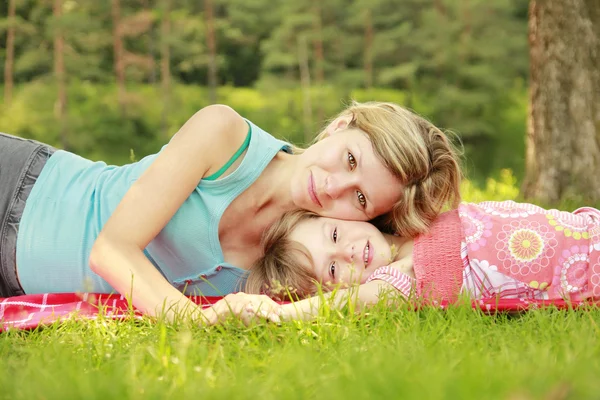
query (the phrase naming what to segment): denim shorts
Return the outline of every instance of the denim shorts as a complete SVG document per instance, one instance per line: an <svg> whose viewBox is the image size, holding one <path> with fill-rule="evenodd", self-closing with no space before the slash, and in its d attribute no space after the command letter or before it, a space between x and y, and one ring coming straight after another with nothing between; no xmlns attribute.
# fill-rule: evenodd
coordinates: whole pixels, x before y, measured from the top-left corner
<svg viewBox="0 0 600 400"><path fill-rule="evenodd" d="M16 244L19 225L25 206L26 201L38 177L47 161L56 150L50 146L36 141L24 139L0 133L0 297L6 297L24 294L18 280L16 264Z"/></svg>

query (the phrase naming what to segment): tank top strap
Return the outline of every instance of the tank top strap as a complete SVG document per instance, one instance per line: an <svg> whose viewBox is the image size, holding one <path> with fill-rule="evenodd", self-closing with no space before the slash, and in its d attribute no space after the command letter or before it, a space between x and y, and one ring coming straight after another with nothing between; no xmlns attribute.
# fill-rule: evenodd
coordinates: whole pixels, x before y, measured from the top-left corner
<svg viewBox="0 0 600 400"><path fill-rule="evenodd" d="M213 181L221 177L223 173L228 170L239 157L246 151L249 146L252 134L252 130L250 125L247 121L248 127L248 132L244 142L232 157L216 172L207 177L202 179L209 181Z"/></svg>

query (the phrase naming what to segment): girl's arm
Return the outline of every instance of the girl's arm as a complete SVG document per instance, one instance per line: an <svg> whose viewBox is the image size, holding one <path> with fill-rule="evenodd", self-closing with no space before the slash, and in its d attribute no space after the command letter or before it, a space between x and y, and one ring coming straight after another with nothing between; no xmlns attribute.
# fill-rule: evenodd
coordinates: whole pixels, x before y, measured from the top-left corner
<svg viewBox="0 0 600 400"><path fill-rule="evenodd" d="M240 293L230 294L202 312L202 317L205 323L212 325L225 321L228 317L235 316L242 320L245 324L249 325L254 322L257 317L278 323L282 320L309 320L317 316L319 308L323 301L332 304L333 307L341 309L350 299L356 299L359 306L368 306L376 303L382 291L392 288L392 284L380 280L376 280L351 289L342 289L332 293L327 293L320 297L314 297L295 302L282 305L264 295Z"/></svg>
<svg viewBox="0 0 600 400"><path fill-rule="evenodd" d="M323 302L327 303L332 307L336 309L341 309L350 301L354 301L357 308L367 307L376 304L379 300L382 294L394 290L400 292L405 298L409 297L413 289L415 281L412 269L412 257L405 257L385 267L378 268L369 278L366 283L347 289L341 289L337 291L287 304L281 306L281 316L283 319L302 320L310 320L318 315L318 311Z"/></svg>
<svg viewBox="0 0 600 400"><path fill-rule="evenodd" d="M284 320L310 320L316 317L320 308L323 303L328 303L333 309L341 309L351 300L356 302L357 308L367 307L377 303L381 293L394 288L392 284L379 280L375 280L356 287L347 289L341 289L330 293L326 293L321 296L317 296L286 304L281 306L280 317Z"/></svg>
<svg viewBox="0 0 600 400"><path fill-rule="evenodd" d="M143 250L163 228L193 191L203 177L217 171L242 144L248 131L248 125L235 111L226 106L214 105L202 109L188 120L149 167L127 192L101 231L92 249L89 261L92 271L99 275L121 294L130 295L133 305L144 313L155 316L165 310L167 319L172 320L175 315L189 316L197 312L197 306L171 285L143 254Z"/></svg>

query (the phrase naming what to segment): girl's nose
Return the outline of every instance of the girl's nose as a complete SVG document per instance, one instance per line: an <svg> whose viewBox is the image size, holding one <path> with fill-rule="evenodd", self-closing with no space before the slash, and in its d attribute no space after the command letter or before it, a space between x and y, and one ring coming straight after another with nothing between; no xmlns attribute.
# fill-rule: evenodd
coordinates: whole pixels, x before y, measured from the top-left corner
<svg viewBox="0 0 600 400"><path fill-rule="evenodd" d="M343 254L343 258L345 262L352 263L354 260L355 250L355 246L352 244L350 244L345 247Z"/></svg>

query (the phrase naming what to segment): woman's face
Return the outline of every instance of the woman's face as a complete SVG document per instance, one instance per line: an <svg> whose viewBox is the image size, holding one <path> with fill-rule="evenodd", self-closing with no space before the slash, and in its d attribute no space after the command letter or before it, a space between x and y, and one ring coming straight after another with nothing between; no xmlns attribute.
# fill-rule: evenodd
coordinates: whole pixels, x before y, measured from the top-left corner
<svg viewBox="0 0 600 400"><path fill-rule="evenodd" d="M329 136L313 145L300 155L299 165L291 180L292 198L296 207L314 212L322 216L347 220L365 221L388 212L401 197L403 184L383 164L375 153L370 141L363 131L353 128L336 130Z"/></svg>
<svg viewBox="0 0 600 400"><path fill-rule="evenodd" d="M290 234L290 239L299 243L306 248L311 257L315 276L321 283L342 284L365 283L368 277L378 268L389 264L392 260L392 250L390 244L379 230L370 223L357 221L349 221L320 217L307 219L299 223Z"/></svg>

